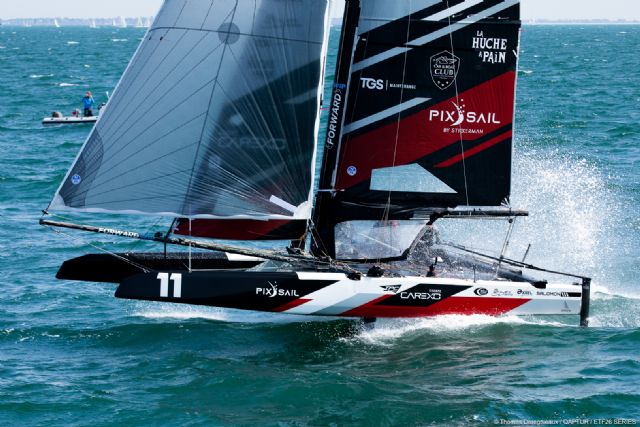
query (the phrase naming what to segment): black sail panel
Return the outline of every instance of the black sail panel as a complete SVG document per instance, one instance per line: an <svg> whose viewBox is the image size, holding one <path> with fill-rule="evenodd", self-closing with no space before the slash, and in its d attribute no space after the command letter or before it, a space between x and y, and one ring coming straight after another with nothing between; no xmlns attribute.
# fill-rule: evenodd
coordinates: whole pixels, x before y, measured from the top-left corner
<svg viewBox="0 0 640 427"><path fill-rule="evenodd" d="M419 208L463 205L496 206L508 199L510 192L512 129L519 31L519 2L515 0L457 1L423 2L425 7L361 33L355 50L345 122L334 180L337 201L372 208L389 204L399 213ZM378 13L373 1L362 1L361 21L374 20L366 13Z"/></svg>
<svg viewBox="0 0 640 427"><path fill-rule="evenodd" d="M332 166L331 171L323 170L322 193L318 195L315 217L317 235L314 249L319 253L335 255L335 225L357 221L370 221L370 230L379 226L398 229L398 224L387 221L412 219L418 211L463 205L478 206L498 206L508 201L510 193L514 105L520 26L520 0L419 0L408 2L391 2L380 0L347 1L358 11L357 34L349 73L346 106L340 135L325 153L325 166ZM341 229L352 230L358 227L342 225Z"/></svg>

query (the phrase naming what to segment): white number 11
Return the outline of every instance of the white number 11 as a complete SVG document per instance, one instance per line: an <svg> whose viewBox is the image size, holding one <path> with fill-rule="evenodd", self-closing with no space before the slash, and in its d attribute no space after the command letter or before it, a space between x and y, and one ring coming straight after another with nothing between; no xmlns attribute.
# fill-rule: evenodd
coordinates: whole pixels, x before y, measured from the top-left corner
<svg viewBox="0 0 640 427"><path fill-rule="evenodd" d="M182 274L178 273L174 273L169 276L169 273L159 273L156 278L160 280L160 297L169 297L169 280L173 281L173 298L181 298L182 278Z"/></svg>

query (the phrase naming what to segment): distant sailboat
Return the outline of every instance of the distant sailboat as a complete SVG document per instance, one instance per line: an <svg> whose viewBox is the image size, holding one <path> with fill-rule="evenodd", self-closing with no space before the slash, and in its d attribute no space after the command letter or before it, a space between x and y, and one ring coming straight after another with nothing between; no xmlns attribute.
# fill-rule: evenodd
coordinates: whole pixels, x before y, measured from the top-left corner
<svg viewBox="0 0 640 427"><path fill-rule="evenodd" d="M138 28L144 28L145 26L141 17L138 17L136 23L135 27Z"/></svg>
<svg viewBox="0 0 640 427"><path fill-rule="evenodd" d="M97 25L95 19L92 19L90 24L90 28L97 28Z"/></svg>
<svg viewBox="0 0 640 427"><path fill-rule="evenodd" d="M60 28L60 25L57 19L54 19L54 27L59 28Z"/></svg>
<svg viewBox="0 0 640 427"><path fill-rule="evenodd" d="M121 28L127 28L127 23L125 18L121 16L119 18L119 22L118 26Z"/></svg>

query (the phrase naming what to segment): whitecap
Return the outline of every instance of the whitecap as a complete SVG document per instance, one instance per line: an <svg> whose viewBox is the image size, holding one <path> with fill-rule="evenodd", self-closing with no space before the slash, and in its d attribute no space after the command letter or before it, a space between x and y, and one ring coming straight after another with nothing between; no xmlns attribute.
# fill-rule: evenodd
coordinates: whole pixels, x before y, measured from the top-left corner
<svg viewBox="0 0 640 427"><path fill-rule="evenodd" d="M115 38L110 40L113 42L126 42L129 40L127 39L121 39Z"/></svg>
<svg viewBox="0 0 640 427"><path fill-rule="evenodd" d="M80 86L77 84L65 83L61 83L57 86L62 87L69 87Z"/></svg>
<svg viewBox="0 0 640 427"><path fill-rule="evenodd" d="M68 41L67 44L70 45L77 45L80 43L76 41Z"/></svg>
<svg viewBox="0 0 640 427"><path fill-rule="evenodd" d="M591 298L594 299L608 300L616 298L622 298L634 300L640 300L640 295L635 294L626 292L614 291L610 290L608 287L601 285L592 285L591 290Z"/></svg>
<svg viewBox="0 0 640 427"><path fill-rule="evenodd" d="M84 68L91 68L91 66L87 64L86 65L85 63Z"/></svg>
<svg viewBox="0 0 640 427"><path fill-rule="evenodd" d="M51 77L54 75L52 74L40 75L36 74L32 74L32 75L28 76L33 79L40 79L46 77Z"/></svg>
<svg viewBox="0 0 640 427"><path fill-rule="evenodd" d="M132 315L152 319L180 320L199 319L219 321L234 323L275 323L279 324L286 323L301 323L313 321L332 321L337 319L333 317L319 316L309 316L271 313L211 307L183 306L178 306L169 304L141 302L136 305L136 308Z"/></svg>
<svg viewBox="0 0 640 427"><path fill-rule="evenodd" d="M569 327L573 325L533 318L514 316L502 316L498 317L485 315L442 315L415 319L378 319L373 328L364 328L355 338L366 343L385 346L393 344L394 341L414 332L425 331L437 334L444 334L477 329L501 324L522 325L532 325L556 327Z"/></svg>

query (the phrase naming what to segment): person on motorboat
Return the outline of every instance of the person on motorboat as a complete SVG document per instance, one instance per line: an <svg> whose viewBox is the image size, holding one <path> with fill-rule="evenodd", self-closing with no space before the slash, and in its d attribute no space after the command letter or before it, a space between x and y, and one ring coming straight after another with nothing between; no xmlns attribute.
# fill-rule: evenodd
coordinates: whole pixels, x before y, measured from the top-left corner
<svg viewBox="0 0 640 427"><path fill-rule="evenodd" d="M92 109L95 104L95 102L90 91L87 91L84 98L82 99L84 110L84 117L92 117L93 113Z"/></svg>

